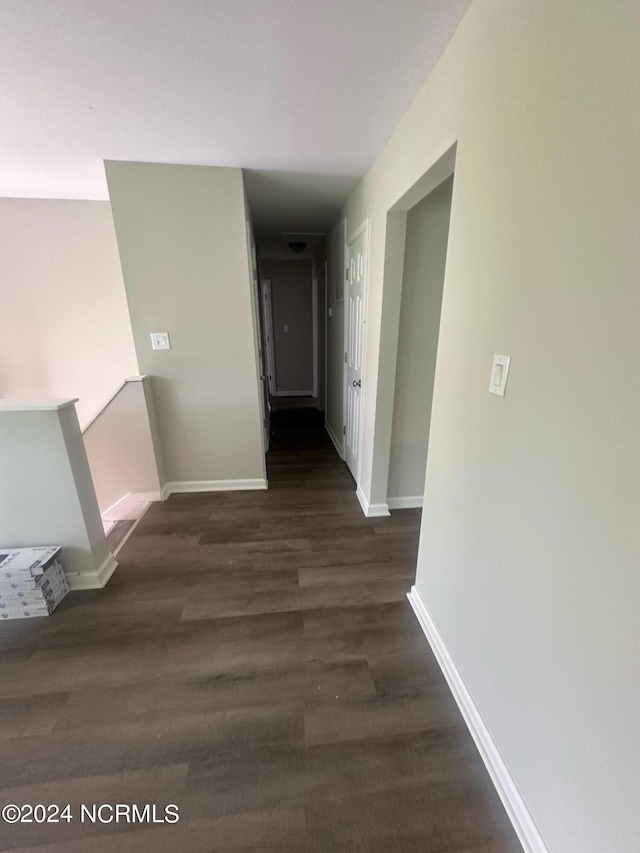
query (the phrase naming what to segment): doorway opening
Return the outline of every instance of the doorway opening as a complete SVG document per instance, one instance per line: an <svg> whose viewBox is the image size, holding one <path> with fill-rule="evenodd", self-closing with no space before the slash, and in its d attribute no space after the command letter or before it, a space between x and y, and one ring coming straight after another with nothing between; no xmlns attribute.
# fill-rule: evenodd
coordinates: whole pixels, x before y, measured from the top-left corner
<svg viewBox="0 0 640 853"><path fill-rule="evenodd" d="M397 354L387 493L389 510L422 507L425 482L440 323L453 187L452 173L407 211Z"/></svg>
<svg viewBox="0 0 640 853"><path fill-rule="evenodd" d="M314 397L313 285L311 260L294 258L290 260L264 260L260 262L260 272L265 310L267 345L268 356L270 361L269 388L272 401L282 398L307 398L310 404Z"/></svg>
<svg viewBox="0 0 640 853"><path fill-rule="evenodd" d="M301 257L277 256L260 258L260 289L261 321L263 333L263 358L270 413L270 450L294 449L303 446L324 446L326 438L324 430L326 335L326 264L315 264L312 254L308 252ZM275 456L271 453L271 464Z"/></svg>

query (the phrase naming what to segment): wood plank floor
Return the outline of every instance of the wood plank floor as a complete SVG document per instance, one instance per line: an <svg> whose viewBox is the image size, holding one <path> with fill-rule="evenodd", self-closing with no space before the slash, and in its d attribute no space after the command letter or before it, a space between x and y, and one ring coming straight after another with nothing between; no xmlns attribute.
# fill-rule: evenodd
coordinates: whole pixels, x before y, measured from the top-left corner
<svg viewBox="0 0 640 853"><path fill-rule="evenodd" d="M419 511L401 511L385 519L364 519L356 499L353 480L333 449L314 411L274 414L268 491L176 496L152 506L119 554L120 567L105 590L71 594L51 618L0 624L0 803L71 803L76 817L71 823L0 825L1 849L74 853L208 851L267 853L515 853L521 849L405 596L415 573ZM79 823L79 803L157 804L177 803L181 819L175 824Z"/></svg>
<svg viewBox="0 0 640 853"><path fill-rule="evenodd" d="M112 528L109 531L106 537L109 548L114 554L115 552L127 535L135 523L135 520L129 519L124 519L116 522Z"/></svg>

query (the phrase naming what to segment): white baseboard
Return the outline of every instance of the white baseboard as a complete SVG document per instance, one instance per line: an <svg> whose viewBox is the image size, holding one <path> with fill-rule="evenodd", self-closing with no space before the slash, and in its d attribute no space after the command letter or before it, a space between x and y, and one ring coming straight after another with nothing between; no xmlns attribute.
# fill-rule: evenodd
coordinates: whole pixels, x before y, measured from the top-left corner
<svg viewBox="0 0 640 853"><path fill-rule="evenodd" d="M408 497L395 497L386 499L390 510L405 509L418 508L422 508L423 504L423 496L412 496Z"/></svg>
<svg viewBox="0 0 640 853"><path fill-rule="evenodd" d="M105 537L109 535L110 530L118 523L116 521L106 520L102 519L102 524L104 532Z"/></svg>
<svg viewBox="0 0 640 853"><path fill-rule="evenodd" d="M161 490L153 490L146 492L129 492L124 495L117 501L101 513L101 517L104 522L113 522L121 520L125 520L134 517L129 514L132 507L138 504L146 504L150 502L163 500L163 495Z"/></svg>
<svg viewBox="0 0 640 853"><path fill-rule="evenodd" d="M231 480L176 481L168 482L163 488L163 495L165 498L176 493L192 493L249 490L262 490L267 489L267 481L264 479L234 479Z"/></svg>
<svg viewBox="0 0 640 853"><path fill-rule="evenodd" d="M118 508L130 497L132 493L128 492L101 513L101 518L105 521L116 521L121 519L112 517L118 512Z"/></svg>
<svg viewBox="0 0 640 853"><path fill-rule="evenodd" d="M143 503L147 503L159 501L163 501L162 491L159 489L146 492L138 492L134 493L137 499Z"/></svg>
<svg viewBox="0 0 640 853"><path fill-rule="evenodd" d="M99 589L105 587L118 565L113 555L110 552L96 572L67 573L67 578L71 591L93 589Z"/></svg>
<svg viewBox="0 0 640 853"><path fill-rule="evenodd" d="M344 449L342 445L333 431L331 427L327 421L325 421L325 429L331 440L340 458L344 460Z"/></svg>
<svg viewBox="0 0 640 853"><path fill-rule="evenodd" d="M151 505L149 501L144 507L141 512L125 535L113 551L113 556L116 557L119 553L139 524Z"/></svg>
<svg viewBox="0 0 640 853"><path fill-rule="evenodd" d="M477 708L426 607L414 585L408 594L408 598L468 727L509 818L516 832L525 853L550 853L536 825Z"/></svg>
<svg viewBox="0 0 640 853"><path fill-rule="evenodd" d="M370 504L360 486L359 484L357 487L356 495L366 518L390 516L389 507L386 503L374 504Z"/></svg>

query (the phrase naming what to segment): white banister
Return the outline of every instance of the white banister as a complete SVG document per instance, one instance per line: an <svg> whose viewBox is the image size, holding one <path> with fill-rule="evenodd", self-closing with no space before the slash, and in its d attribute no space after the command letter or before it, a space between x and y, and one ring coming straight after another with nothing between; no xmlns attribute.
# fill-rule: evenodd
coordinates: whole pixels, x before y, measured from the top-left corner
<svg viewBox="0 0 640 853"><path fill-rule="evenodd" d="M62 409L75 404L79 398L41 399L0 399L0 411L12 412L37 411L58 411Z"/></svg>
<svg viewBox="0 0 640 853"><path fill-rule="evenodd" d="M116 566L105 539L97 501L73 399L60 400L3 400L0 404L0 548L12 548L42 545L61 545L63 566L72 590L103 587Z"/></svg>
<svg viewBox="0 0 640 853"><path fill-rule="evenodd" d="M100 416L110 404L115 399L128 382L141 382L149 379L149 375L142 375L138 376L127 377L116 389L105 402L84 426L82 432L85 433L89 428Z"/></svg>
<svg viewBox="0 0 640 853"><path fill-rule="evenodd" d="M99 412L84 429L83 436L102 517L105 522L136 518L149 501L162 499L164 477L161 452L157 432L151 377L137 376L125 380Z"/></svg>

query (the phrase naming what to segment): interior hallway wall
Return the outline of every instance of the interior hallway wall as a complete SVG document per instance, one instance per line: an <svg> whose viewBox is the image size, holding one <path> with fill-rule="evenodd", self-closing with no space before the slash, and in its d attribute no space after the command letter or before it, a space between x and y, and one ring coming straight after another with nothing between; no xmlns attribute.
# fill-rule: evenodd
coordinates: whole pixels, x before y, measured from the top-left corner
<svg viewBox="0 0 640 853"><path fill-rule="evenodd" d="M59 398L78 397L77 412L81 427L96 413L126 377L137 374L138 370L110 206L103 201L42 200L1 198L0 207L0 396L6 398Z"/></svg>
<svg viewBox="0 0 640 853"><path fill-rule="evenodd" d="M451 177L434 190L421 202L408 212L404 264L389 471L388 499L417 499L413 505L421 505L425 479L429 431L444 278L453 181Z"/></svg>
<svg viewBox="0 0 640 853"><path fill-rule="evenodd" d="M152 375L160 436L168 482L207 485L217 481L244 480L264 481L265 473L253 323L243 180L241 169L165 165L125 162L106 162L106 172L140 370ZM155 351L151 349L150 332L170 332L171 351Z"/></svg>
<svg viewBox="0 0 640 853"><path fill-rule="evenodd" d="M277 393L282 394L294 392L307 392L311 395L313 388L312 262L308 260L264 260L260 263L262 279L271 279L273 334Z"/></svg>
<svg viewBox="0 0 640 853"><path fill-rule="evenodd" d="M434 625L551 853L636 853L640 834L640 738L638 731L640 624L640 409L639 330L640 112L638 105L640 6L636 1L560 3L553 0L475 0L434 71L346 205L349 231L370 216L371 246L365 374L363 488L372 502L386 499L400 296L399 282L383 282L388 211L457 140L457 153L416 587ZM512 357L506 398L488 393L493 352Z"/></svg>

